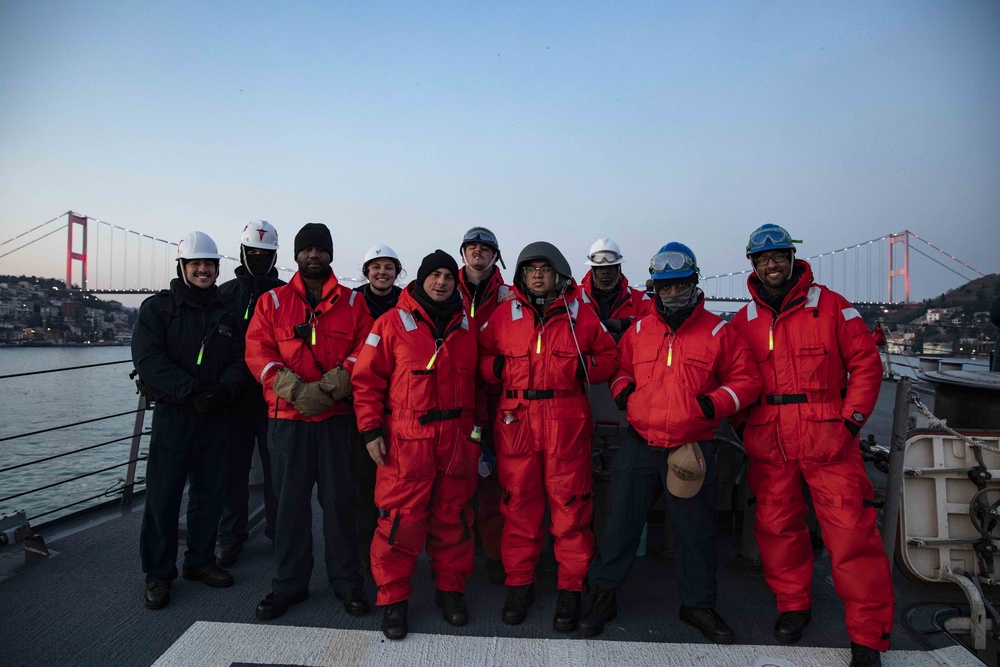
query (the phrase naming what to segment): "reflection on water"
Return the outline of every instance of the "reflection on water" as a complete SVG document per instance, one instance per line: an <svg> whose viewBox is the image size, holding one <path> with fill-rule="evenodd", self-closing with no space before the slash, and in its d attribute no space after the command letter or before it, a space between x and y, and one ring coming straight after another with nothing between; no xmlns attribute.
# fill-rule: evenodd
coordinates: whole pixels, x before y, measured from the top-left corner
<svg viewBox="0 0 1000 667"><path fill-rule="evenodd" d="M134 383L127 377L132 368L130 362L115 365L6 379L0 397L0 438L135 410L138 398ZM135 415L124 416L71 428L0 442L0 469L129 435L133 432ZM127 461L131 442L125 440L88 451L0 474L0 498ZM0 348L0 375L5 375L130 359L129 347ZM105 491L125 477L125 466L1 503L0 512L25 509L29 517ZM66 511L74 511L103 500L99 499ZM144 463L140 463L136 476L144 476ZM148 448L148 437L142 440L142 451ZM45 516L38 521L51 520L60 514Z"/></svg>

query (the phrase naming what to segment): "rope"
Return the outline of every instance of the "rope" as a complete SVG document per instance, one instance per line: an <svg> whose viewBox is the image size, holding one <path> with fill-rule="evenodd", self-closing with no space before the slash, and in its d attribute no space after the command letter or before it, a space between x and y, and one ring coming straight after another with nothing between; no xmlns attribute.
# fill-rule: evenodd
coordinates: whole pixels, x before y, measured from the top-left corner
<svg viewBox="0 0 1000 667"><path fill-rule="evenodd" d="M908 399L927 420L932 428L939 428L946 431L957 438L963 441L968 445L972 447L977 447L984 450L995 453L1000 454L1000 448L988 445L978 438L970 437L966 436L947 426L946 421L939 418L932 414L915 393L911 392Z"/></svg>
<svg viewBox="0 0 1000 667"><path fill-rule="evenodd" d="M82 452L111 444L131 439L135 437L149 435L152 430L146 430L112 440L50 456L5 468L0 468L0 474L16 469L33 465L52 460L65 456Z"/></svg>
<svg viewBox="0 0 1000 667"><path fill-rule="evenodd" d="M146 460L147 457L140 455L135 459L131 459L123 463L114 465L70 478L65 479L57 482L5 497L0 498L0 503L2 503L20 497L67 483L105 472L137 462Z"/></svg>
<svg viewBox="0 0 1000 667"><path fill-rule="evenodd" d="M22 434L0 438L0 442L21 438L80 425L113 418L134 414L140 410L133 410L126 412L120 413L64 425Z"/></svg>
<svg viewBox="0 0 1000 667"><path fill-rule="evenodd" d="M78 366L52 369L4 375L0 376L0 380L5 379L41 374L96 367L126 363L132 363L131 359L116 361L98 363Z"/></svg>

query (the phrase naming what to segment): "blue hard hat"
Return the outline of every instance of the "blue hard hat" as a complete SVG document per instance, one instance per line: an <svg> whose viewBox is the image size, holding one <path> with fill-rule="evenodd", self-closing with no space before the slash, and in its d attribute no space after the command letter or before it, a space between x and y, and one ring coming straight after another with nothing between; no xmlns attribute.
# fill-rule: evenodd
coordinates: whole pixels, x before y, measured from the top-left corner
<svg viewBox="0 0 1000 667"><path fill-rule="evenodd" d="M794 244L802 241L792 239L789 233L783 228L774 224L765 224L756 229L750 236L746 249L746 255L748 259L756 254L774 250L790 250L794 255L795 251Z"/></svg>
<svg viewBox="0 0 1000 667"><path fill-rule="evenodd" d="M676 242L671 242L661 247L657 253L651 258L649 270L653 280L666 280L690 277L699 273L694 253L686 245Z"/></svg>

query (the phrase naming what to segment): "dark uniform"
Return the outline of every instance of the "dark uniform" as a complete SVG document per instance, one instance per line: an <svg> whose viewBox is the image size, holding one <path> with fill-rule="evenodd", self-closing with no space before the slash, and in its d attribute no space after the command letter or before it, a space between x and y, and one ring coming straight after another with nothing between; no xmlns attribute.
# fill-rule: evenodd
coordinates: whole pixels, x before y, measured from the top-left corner
<svg viewBox="0 0 1000 667"><path fill-rule="evenodd" d="M185 482L190 482L187 518L187 548L184 555L184 570L195 569L213 563L217 527L224 500L224 474L230 426L229 406L208 414L197 413L190 399L201 390L220 384L228 388L230 396L238 396L248 376L244 355L244 341L235 315L224 303L217 288L193 291L178 278L171 281L170 289L142 302L132 341L132 359L155 404L146 473L146 502L140 538L140 553L147 582L155 580L170 581L177 577L178 519Z"/></svg>
<svg viewBox="0 0 1000 667"><path fill-rule="evenodd" d="M268 420L267 405L258 382L247 382L235 401L232 412L232 425L225 502L218 528L217 551L218 555L238 553L247 537L249 489L248 482L255 443L260 456L264 483L265 535L273 541L277 509L277 503L272 482L270 459L266 443ZM220 295L225 303L230 304L235 315L240 318L242 337L253 315L257 299L272 288L285 284L278 276L277 270L272 268L265 276L251 275L243 265L235 269L236 278L219 286Z"/></svg>

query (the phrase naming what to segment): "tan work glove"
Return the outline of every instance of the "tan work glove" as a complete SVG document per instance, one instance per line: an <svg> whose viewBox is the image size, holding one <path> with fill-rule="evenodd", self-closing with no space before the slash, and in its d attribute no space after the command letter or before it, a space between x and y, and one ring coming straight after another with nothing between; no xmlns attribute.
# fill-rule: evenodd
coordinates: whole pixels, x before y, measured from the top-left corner
<svg viewBox="0 0 1000 667"><path fill-rule="evenodd" d="M294 403L300 393L305 385L304 381L295 373L287 368L282 368L277 371L272 388L275 394L286 401Z"/></svg>
<svg viewBox="0 0 1000 667"><path fill-rule="evenodd" d="M293 405L303 416L310 417L321 415L334 405L335 400L321 389L319 382L313 382L304 385L296 400L293 401Z"/></svg>
<svg viewBox="0 0 1000 667"><path fill-rule="evenodd" d="M334 369L324 374L321 379L319 385L321 389L335 400L342 400L348 397L352 391L349 374L345 368L341 366Z"/></svg>

